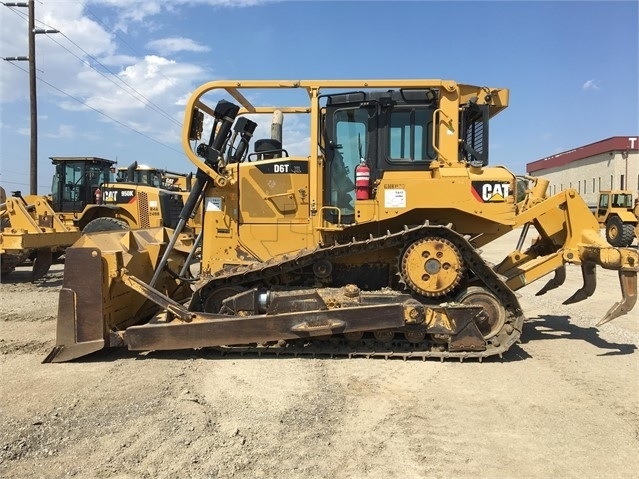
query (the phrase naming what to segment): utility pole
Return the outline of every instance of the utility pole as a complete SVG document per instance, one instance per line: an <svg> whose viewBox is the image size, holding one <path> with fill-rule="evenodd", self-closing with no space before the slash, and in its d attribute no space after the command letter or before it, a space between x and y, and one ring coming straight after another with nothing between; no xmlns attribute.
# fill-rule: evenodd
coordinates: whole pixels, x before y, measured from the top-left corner
<svg viewBox="0 0 639 479"><path fill-rule="evenodd" d="M40 34L59 33L59 31L54 29L35 29L35 0L30 0L26 3L22 2L4 2L5 7L28 7L28 57L5 57L4 60L9 61L23 61L27 60L29 65L30 110L30 195L37 195L37 179L38 159L37 138L38 140L37 123L37 104L36 81L36 64L35 41L35 35Z"/></svg>

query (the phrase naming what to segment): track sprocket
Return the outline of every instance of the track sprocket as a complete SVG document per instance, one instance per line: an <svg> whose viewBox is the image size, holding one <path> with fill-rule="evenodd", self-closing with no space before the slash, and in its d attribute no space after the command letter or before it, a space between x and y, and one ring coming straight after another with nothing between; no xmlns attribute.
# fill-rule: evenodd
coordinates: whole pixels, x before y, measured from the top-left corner
<svg viewBox="0 0 639 479"><path fill-rule="evenodd" d="M410 244L403 252L400 258L400 273L403 280L410 289L425 297L435 297L442 296L452 291L459 283L463 276L464 268L462 259L459 249L451 242L443 238L435 237L424 237Z"/></svg>

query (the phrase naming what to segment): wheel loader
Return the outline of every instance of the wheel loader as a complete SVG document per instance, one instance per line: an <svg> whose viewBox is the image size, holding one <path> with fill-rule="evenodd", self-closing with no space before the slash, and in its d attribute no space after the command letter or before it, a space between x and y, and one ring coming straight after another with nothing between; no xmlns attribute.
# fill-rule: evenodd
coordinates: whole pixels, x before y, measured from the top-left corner
<svg viewBox="0 0 639 479"><path fill-rule="evenodd" d="M29 258L33 260L32 280L38 279L47 273L53 260L53 255L62 253L84 233L154 227L158 226L175 227L190 186L191 175L172 172L134 163L126 168L120 168L114 181L113 174L116 170L114 161L96 157L51 157L55 170L52 185L52 192L50 196L28 195L23 197L19 191L1 204L2 229L0 233L0 249L3 276L9 274L18 265ZM197 224L190 223L191 233L196 234L199 229Z"/></svg>
<svg viewBox="0 0 639 479"><path fill-rule="evenodd" d="M141 165L135 162L128 167L118 167L115 182L124 182L141 184L172 191L188 192L191 188L192 178L192 173L186 174L174 172L163 169L159 169L146 165Z"/></svg>
<svg viewBox="0 0 639 479"><path fill-rule="evenodd" d="M52 208L50 203L46 197L38 196L30 197L28 202L17 192L13 196L7 197L4 189L0 186L0 279L13 272L16 267L28 259L33 261L31 280L37 280L47 273L53 260L53 255L62 252L64 248L74 243L81 235L79 228L67 224L59 218Z"/></svg>
<svg viewBox="0 0 639 479"><path fill-rule="evenodd" d="M580 265L585 283L565 303L587 300L596 290L596 266L618 271L622 295L601 320L599 326L630 311L636 302L639 255L634 249L614 247L600 236L598 222L576 190L569 189L549 198L547 179L518 176L502 166L489 166L489 120L508 106L509 89L460 84L447 79L399 80L213 81L196 88L186 105L182 142L187 156L196 168L195 181L175 229L157 228L86 235L68 249L58 314L56 345L44 362L65 362L112 346L137 351L213 348L225 354L373 357L482 359L502 355L520 338L525 317L515 291L541 278L550 278L539 294L562 285L566 264ZM291 155L294 146L274 138L253 139L256 132L268 130L268 117L277 112L308 128L308 153ZM203 231L199 264L191 264L192 247L181 240L182 229L201 198ZM495 266L482 258L479 248L516 229L521 233L514 250ZM538 235L529 247L523 248L533 230Z"/></svg>
<svg viewBox="0 0 639 479"><path fill-rule="evenodd" d="M99 231L122 230L163 226L174 228L183 205L183 195L165 188L165 174L162 170L139 165L135 162L125 169L120 168L114 182L113 174L116 170L114 161L95 157L52 157L51 159L56 168L52 186L52 207L66 223L77 227L84 233L91 233Z"/></svg>
<svg viewBox="0 0 639 479"><path fill-rule="evenodd" d="M611 245L624 247L630 246L635 238L639 239L639 207L638 198L633 202L632 192L625 190L608 190L599 192L596 209L596 216L601 228L605 228L606 239Z"/></svg>

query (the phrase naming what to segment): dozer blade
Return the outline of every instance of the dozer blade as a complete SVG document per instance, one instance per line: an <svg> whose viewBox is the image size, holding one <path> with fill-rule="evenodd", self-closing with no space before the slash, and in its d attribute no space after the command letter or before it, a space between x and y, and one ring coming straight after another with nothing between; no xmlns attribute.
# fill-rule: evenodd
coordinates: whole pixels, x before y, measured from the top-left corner
<svg viewBox="0 0 639 479"><path fill-rule="evenodd" d="M633 309L637 301L637 272L633 271L619 271L619 277L622 293L622 300L614 304L606 314L603 319L598 322L596 326L602 325L614 319L619 316L623 315Z"/></svg>
<svg viewBox="0 0 639 479"><path fill-rule="evenodd" d="M583 281L583 286L570 297L563 302L564 305L567 305L582 301L592 296L596 288L596 274L595 265L590 263L583 263L581 266Z"/></svg>
<svg viewBox="0 0 639 479"><path fill-rule="evenodd" d="M189 314L179 303L188 299L192 293L188 284L175 278L190 250L188 239L176 243L175 250L168 259L158 281L157 289L145 288L153 294L141 294L146 280L150 278L169 240L170 231L164 227L134 230L97 233L82 236L74 245L66 249L63 286L59 294L56 345L53 351L45 358L44 362L63 362L78 358L111 346L124 346L120 333L130 326L146 322L163 308L175 316L189 318ZM135 280L131 277L136 274Z"/></svg>
<svg viewBox="0 0 639 479"><path fill-rule="evenodd" d="M46 275L49 270L51 266L53 257L52 252L50 248L38 248L36 258L34 259L31 278L31 281L35 281L41 278Z"/></svg>
<svg viewBox="0 0 639 479"><path fill-rule="evenodd" d="M56 346L43 361L43 363L68 361L102 349L105 345L104 334L104 326L102 318L102 298L100 293L102 289L102 261L100 255L94 253L94 248L67 248L66 253L64 279L64 283L59 295L57 328L56 333ZM75 266L68 269L66 264Z"/></svg>
<svg viewBox="0 0 639 479"><path fill-rule="evenodd" d="M549 291L557 288L561 286L565 282L566 278L566 273L565 264L560 267L554 270L554 277L549 280L543 288L536 293L536 296L540 296L545 294Z"/></svg>

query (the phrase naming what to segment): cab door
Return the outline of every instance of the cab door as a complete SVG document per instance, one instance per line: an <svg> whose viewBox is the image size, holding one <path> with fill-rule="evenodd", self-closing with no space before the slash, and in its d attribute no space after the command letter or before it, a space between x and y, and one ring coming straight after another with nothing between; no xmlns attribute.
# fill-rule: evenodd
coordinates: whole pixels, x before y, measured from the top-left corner
<svg viewBox="0 0 639 479"><path fill-rule="evenodd" d="M597 208L597 220L601 223L605 221L608 210L609 204L609 195L606 193L601 193L599 197Z"/></svg>
<svg viewBox="0 0 639 479"><path fill-rule="evenodd" d="M376 162L371 157L371 147L376 137L375 130L370 124L376 125L376 117L375 104L368 108L360 106L361 102L326 107L325 149L326 163L324 174L324 207L331 206L325 210L324 219L332 223L350 224L354 222L355 206L355 170L362 160L366 160L371 169Z"/></svg>

